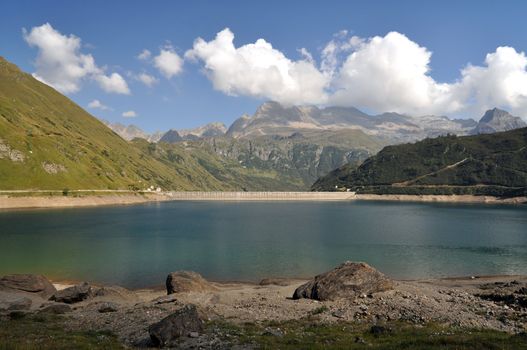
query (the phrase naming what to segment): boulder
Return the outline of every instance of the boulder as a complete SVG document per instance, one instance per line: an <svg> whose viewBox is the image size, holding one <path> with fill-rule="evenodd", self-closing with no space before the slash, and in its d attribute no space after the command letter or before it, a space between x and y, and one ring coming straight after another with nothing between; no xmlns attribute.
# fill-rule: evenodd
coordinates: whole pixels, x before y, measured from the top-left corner
<svg viewBox="0 0 527 350"><path fill-rule="evenodd" d="M154 346L159 347L171 346L176 344L180 337L203 332L204 328L204 323L195 305L189 304L149 327L149 332L151 340Z"/></svg>
<svg viewBox="0 0 527 350"><path fill-rule="evenodd" d="M16 311L29 310L32 304L32 300L19 294L0 292L0 311Z"/></svg>
<svg viewBox="0 0 527 350"><path fill-rule="evenodd" d="M93 297L94 292L92 287L88 283L84 282L84 283L74 286L66 288L55 293L48 300L70 304L80 302L89 298Z"/></svg>
<svg viewBox="0 0 527 350"><path fill-rule="evenodd" d="M7 275L0 278L0 290L6 290L19 291L36 294L44 298L48 298L49 296L56 292L56 288L52 284L46 277L40 275L24 274L14 274L10 275Z"/></svg>
<svg viewBox="0 0 527 350"><path fill-rule="evenodd" d="M41 306L40 310L38 311L39 313L50 314L63 314L68 313L72 311L72 307L67 304L63 303L49 303Z"/></svg>
<svg viewBox="0 0 527 350"><path fill-rule="evenodd" d="M305 284L297 288L293 295L293 299L308 298L322 301L327 300L333 300L341 298L355 298L363 294L375 293L393 289L393 282L383 274L372 267L365 263L357 263L348 261L344 263L332 270L317 276Z"/></svg>
<svg viewBox="0 0 527 350"><path fill-rule="evenodd" d="M200 292L214 290L216 289L212 284L207 281L199 274L195 272L191 271L176 271L178 272L173 272L168 275L166 281L167 294L179 293L186 292Z"/></svg>

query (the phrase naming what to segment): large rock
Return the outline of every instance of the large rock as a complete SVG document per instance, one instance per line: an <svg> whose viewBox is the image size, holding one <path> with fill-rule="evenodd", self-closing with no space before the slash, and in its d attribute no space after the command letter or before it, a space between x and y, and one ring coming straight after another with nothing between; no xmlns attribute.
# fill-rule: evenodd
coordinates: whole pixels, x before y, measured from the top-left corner
<svg viewBox="0 0 527 350"><path fill-rule="evenodd" d="M332 270L317 276L313 279L295 290L293 299L308 298L322 301L325 300L333 300L341 298L354 298L362 294L369 294L393 289L393 282L383 274L372 267L365 263L348 262L344 263Z"/></svg>
<svg viewBox="0 0 527 350"><path fill-rule="evenodd" d="M56 292L56 289L46 277L40 275L24 274L13 274L11 275L7 275L0 278L0 290L15 291L19 291L36 294L44 298L48 298L49 296Z"/></svg>
<svg viewBox="0 0 527 350"><path fill-rule="evenodd" d="M0 312L9 311L16 311L29 310L32 304L32 300L19 294L12 293L0 292Z"/></svg>
<svg viewBox="0 0 527 350"><path fill-rule="evenodd" d="M204 327L204 323L199 314L195 305L189 304L149 327L149 331L150 337L154 345L160 347L175 345L180 337L203 332Z"/></svg>
<svg viewBox="0 0 527 350"><path fill-rule="evenodd" d="M38 312L40 313L49 314L63 314L71 312L72 310L71 306L67 304L61 303L50 303L42 305Z"/></svg>
<svg viewBox="0 0 527 350"><path fill-rule="evenodd" d="M195 272L191 271L176 271L178 272L173 272L168 275L166 281L167 294L179 293L186 292L200 292L212 290L217 289L207 281L199 274Z"/></svg>
<svg viewBox="0 0 527 350"><path fill-rule="evenodd" d="M94 293L93 289L88 283L84 282L82 284L66 288L62 290L58 291L51 296L49 300L70 304L80 302L89 298L93 297Z"/></svg>

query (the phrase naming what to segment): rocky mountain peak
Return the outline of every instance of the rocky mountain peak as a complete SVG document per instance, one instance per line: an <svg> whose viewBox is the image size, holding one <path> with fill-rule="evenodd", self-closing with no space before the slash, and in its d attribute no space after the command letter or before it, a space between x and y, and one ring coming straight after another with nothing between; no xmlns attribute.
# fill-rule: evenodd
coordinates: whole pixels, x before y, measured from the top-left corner
<svg viewBox="0 0 527 350"><path fill-rule="evenodd" d="M183 139L176 129L171 129L163 135L159 141L160 142L173 143L178 142L183 140Z"/></svg>
<svg viewBox="0 0 527 350"><path fill-rule="evenodd" d="M486 134L491 133L511 130L527 126L527 124L519 117L511 115L509 112L502 110L498 108L494 108L485 112L483 116L480 120L477 126L473 129L472 134Z"/></svg>

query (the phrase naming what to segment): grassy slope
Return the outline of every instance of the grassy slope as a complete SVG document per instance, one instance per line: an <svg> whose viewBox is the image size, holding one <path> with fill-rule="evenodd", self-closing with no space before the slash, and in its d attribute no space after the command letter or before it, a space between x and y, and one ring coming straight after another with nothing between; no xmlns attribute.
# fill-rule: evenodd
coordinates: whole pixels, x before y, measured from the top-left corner
<svg viewBox="0 0 527 350"><path fill-rule="evenodd" d="M434 188L437 193L437 187L442 187L440 193L450 194L450 188L472 186L471 190L478 194L485 194L486 190L494 191L498 188L527 188L527 127L511 131L493 134L462 137L450 136L427 139L416 143L385 147L381 152L365 161L359 168L345 166L318 180L313 186L313 190L334 189L335 185L364 191L375 191L375 187L382 187L381 191L393 193L412 193L417 188L417 193L427 187Z"/></svg>
<svg viewBox="0 0 527 350"><path fill-rule="evenodd" d="M186 142L173 144L163 143L153 144L141 139L136 139L131 142L146 154L178 172L182 176L192 176L184 169L194 169L194 173L199 173L200 177L193 176L194 183L201 188L209 190L218 190L235 191L239 190L254 191L265 190L269 191L292 190L305 190L306 188L298 178L282 176L274 170L252 169L245 168L235 161L221 157L206 147Z"/></svg>
<svg viewBox="0 0 527 350"><path fill-rule="evenodd" d="M300 189L300 181L290 178L280 178L272 171L263 172L245 169L236 162L225 161L212 152L196 149L187 149L183 146L157 146L142 142L128 143L73 102L50 87L40 82L0 57L0 190L23 189L125 189L134 188L143 189L151 185L160 186L165 189L180 190L265 190ZM6 147L20 152L25 157L23 162L13 162L5 151ZM51 163L67 169L51 175L43 169L44 163Z"/></svg>
<svg viewBox="0 0 527 350"><path fill-rule="evenodd" d="M169 188L194 189L194 184L189 179L176 176L172 170L160 163L148 158L70 100L48 86L36 80L31 76L22 72L14 65L0 58L0 136L4 144L23 153L25 157L24 162L13 162L5 157L0 160L1 189L61 189L66 187L73 189L127 189L130 184L143 188L145 183L153 183ZM68 170L55 174L48 174L41 165L45 162L63 165Z"/></svg>

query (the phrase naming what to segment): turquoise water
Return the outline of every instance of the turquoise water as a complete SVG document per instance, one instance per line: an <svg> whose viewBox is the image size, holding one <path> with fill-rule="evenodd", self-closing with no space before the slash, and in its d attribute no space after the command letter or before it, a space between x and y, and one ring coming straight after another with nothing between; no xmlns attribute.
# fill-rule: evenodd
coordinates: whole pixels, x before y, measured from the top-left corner
<svg viewBox="0 0 527 350"><path fill-rule="evenodd" d="M131 206L21 211L0 211L0 273L42 273L53 278L83 280L134 287L141 287L162 284L168 272L183 269L194 270L213 280L243 280L256 281L264 277L309 277L329 269L345 260L365 261L394 278L415 278L485 274L527 274L527 206L460 205L416 203L357 202L166 202Z"/></svg>

